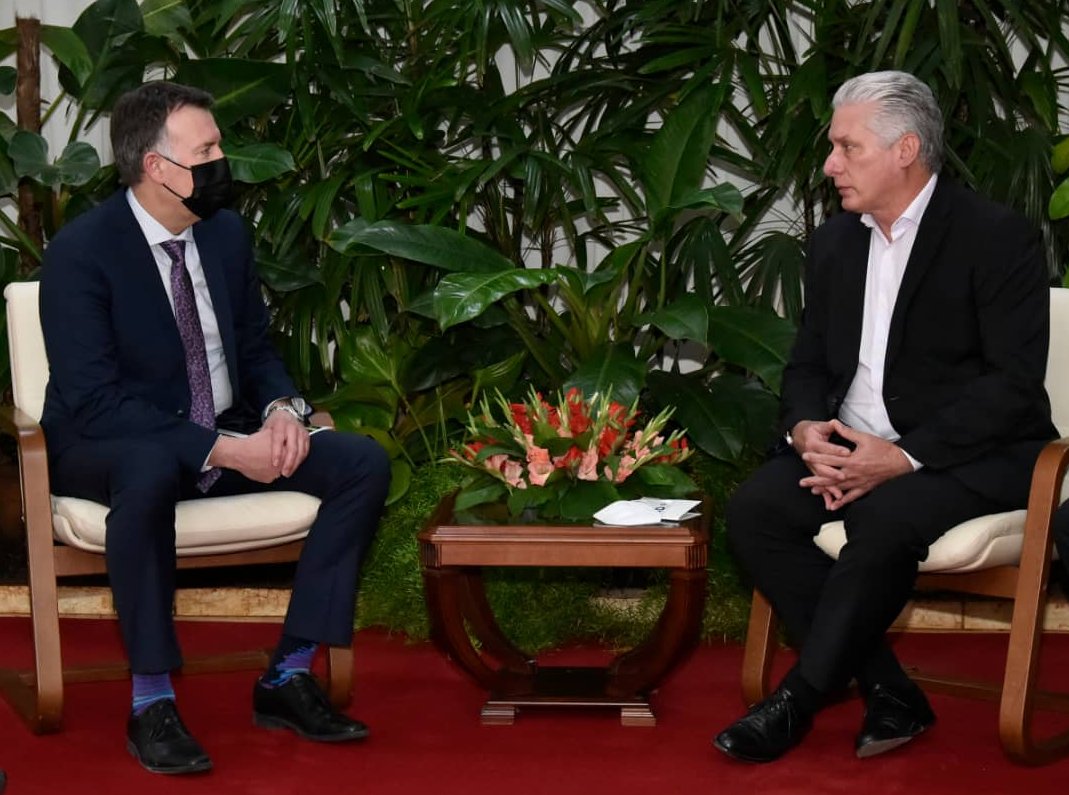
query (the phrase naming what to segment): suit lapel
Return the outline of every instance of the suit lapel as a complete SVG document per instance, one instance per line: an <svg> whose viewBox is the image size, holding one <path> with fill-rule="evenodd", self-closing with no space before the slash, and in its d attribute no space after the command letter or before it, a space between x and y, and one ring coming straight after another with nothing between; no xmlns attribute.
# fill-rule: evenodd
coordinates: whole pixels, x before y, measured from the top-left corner
<svg viewBox="0 0 1069 795"><path fill-rule="evenodd" d="M833 310L841 313L843 332L837 341L841 344L852 346L843 352L845 361L857 362L860 350L870 237L870 229L858 220L851 228L843 243L841 251L843 267L840 276L839 287L842 291L841 298Z"/></svg>
<svg viewBox="0 0 1069 795"><path fill-rule="evenodd" d="M905 319L910 303L930 269L930 265L941 248L942 241L950 227L950 214L952 209L951 184L946 178L939 178L935 190L921 220L894 306L889 332L885 363L885 373L889 371L899 350L905 327Z"/></svg>
<svg viewBox="0 0 1069 795"><path fill-rule="evenodd" d="M235 333L229 293L224 272L224 264L221 259L222 246L215 242L215 237L201 222L193 226L194 236L223 344L225 358L234 396L239 394L237 374L236 369L237 357Z"/></svg>
<svg viewBox="0 0 1069 795"><path fill-rule="evenodd" d="M130 207L123 189L108 199L116 250L126 253L116 261L121 262L123 281L131 288L127 293L138 298L123 311L135 311L139 315L137 325L148 340L156 340L170 348L170 355L184 358L184 352L171 305L157 264L151 249Z"/></svg>

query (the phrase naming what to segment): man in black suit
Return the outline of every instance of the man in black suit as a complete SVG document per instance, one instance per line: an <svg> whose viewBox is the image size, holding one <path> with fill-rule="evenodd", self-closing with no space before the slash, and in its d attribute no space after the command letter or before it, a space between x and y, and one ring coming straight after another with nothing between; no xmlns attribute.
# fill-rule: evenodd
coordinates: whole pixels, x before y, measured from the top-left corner
<svg viewBox="0 0 1069 795"><path fill-rule="evenodd" d="M939 174L942 158L942 117L930 89L910 74L879 71L850 79L835 95L825 172L839 192L843 209L813 233L806 263L806 308L783 380L782 414L785 443L733 496L726 513L727 530L737 557L780 616L800 656L774 693L717 736L713 744L731 757L752 762L770 762L803 740L817 712L855 678L867 709L855 746L858 757L868 757L904 744L931 725L935 717L921 690L906 677L884 635L907 601L928 547L952 526L979 515L1025 507L1033 464L1043 444L1055 435L1043 383L1049 335L1048 277L1038 233L1014 212L979 197ZM812 543L822 523L842 519L848 540L835 562Z"/></svg>
<svg viewBox="0 0 1069 795"><path fill-rule="evenodd" d="M182 665L172 615L175 581L175 506L179 500L274 490L300 491L321 498L320 509L303 548L280 641L269 667L253 688L253 715L258 726L289 729L312 741L362 740L368 727L335 710L307 671L319 644L346 645L351 642L358 568L378 524L389 482L389 461L381 448L367 437L330 432L310 434L305 424L309 410L269 342L267 313L243 220L223 207L230 193L230 173L205 91L154 81L122 96L112 112L111 138L120 178L128 187L65 226L48 246L41 276L40 311L50 370L43 415L53 492L108 504L106 555L109 577L133 679L133 704L127 731L128 750L150 771L168 773L204 772L212 763L178 716L169 672ZM225 429L244 429L247 435L223 435Z"/></svg>

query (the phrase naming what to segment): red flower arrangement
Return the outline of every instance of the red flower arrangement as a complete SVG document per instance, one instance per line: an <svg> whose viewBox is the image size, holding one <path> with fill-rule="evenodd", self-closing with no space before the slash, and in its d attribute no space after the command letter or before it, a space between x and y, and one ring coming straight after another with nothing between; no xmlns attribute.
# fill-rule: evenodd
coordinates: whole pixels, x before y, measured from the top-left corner
<svg viewBox="0 0 1069 795"><path fill-rule="evenodd" d="M469 413L468 438L463 446L450 452L450 459L469 466L474 472L456 498L457 511L507 498L508 511L515 517L532 508L538 516L583 520L613 501L641 496L682 497L697 491L694 482L675 466L691 454L683 431L663 432L672 414L671 408L661 412L640 427L637 401L628 407L596 393L589 401L574 387L551 404L532 388L525 403L510 403L498 393L492 405L484 396L478 417Z"/></svg>

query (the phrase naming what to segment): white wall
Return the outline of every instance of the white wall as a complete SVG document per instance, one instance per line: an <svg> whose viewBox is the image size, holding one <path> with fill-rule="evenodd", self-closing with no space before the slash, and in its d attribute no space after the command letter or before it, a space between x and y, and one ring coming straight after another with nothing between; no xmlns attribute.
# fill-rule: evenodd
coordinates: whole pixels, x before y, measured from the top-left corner
<svg viewBox="0 0 1069 795"><path fill-rule="evenodd" d="M0 0L0 29L14 27L16 16L41 19L42 25L71 26L82 11L91 4L92 0ZM67 107L65 102L49 120L42 132L49 145L49 152L52 157L58 156L68 142L69 123L66 117ZM41 95L43 103L42 116L48 111L48 104L61 96L62 92L55 63L46 49L42 47L41 66ZM94 146L104 161L111 160L106 119L104 123L98 123L81 135L80 139ZM15 102L12 96L0 98L0 108L14 120L15 114ZM13 56L3 61L4 65L16 65Z"/></svg>

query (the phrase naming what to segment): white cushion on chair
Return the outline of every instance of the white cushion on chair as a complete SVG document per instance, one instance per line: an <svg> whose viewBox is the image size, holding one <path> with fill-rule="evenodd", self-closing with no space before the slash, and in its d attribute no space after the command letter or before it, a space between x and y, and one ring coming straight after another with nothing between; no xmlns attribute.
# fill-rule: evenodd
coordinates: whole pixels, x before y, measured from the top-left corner
<svg viewBox="0 0 1069 795"><path fill-rule="evenodd" d="M953 527L930 546L927 559L919 564L919 572L964 572L989 568L1002 565L1016 565L1020 557L1026 511L1024 509L978 517ZM846 539L844 522L838 521L824 524L813 541L830 557L837 559Z"/></svg>
<svg viewBox="0 0 1069 795"><path fill-rule="evenodd" d="M320 502L318 498L295 492L273 492L200 499L178 502L176 514L176 547L178 556L223 553L274 546L305 537L318 512ZM54 537L63 543L93 552L103 552L105 541L105 521L108 511L106 506L88 500L52 495Z"/></svg>
<svg viewBox="0 0 1069 795"><path fill-rule="evenodd" d="M46 387L49 377L49 369L38 311L39 282L15 282L6 286L4 293L7 303L7 324L14 405L38 421L42 414Z"/></svg>

